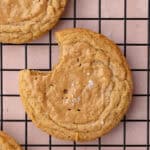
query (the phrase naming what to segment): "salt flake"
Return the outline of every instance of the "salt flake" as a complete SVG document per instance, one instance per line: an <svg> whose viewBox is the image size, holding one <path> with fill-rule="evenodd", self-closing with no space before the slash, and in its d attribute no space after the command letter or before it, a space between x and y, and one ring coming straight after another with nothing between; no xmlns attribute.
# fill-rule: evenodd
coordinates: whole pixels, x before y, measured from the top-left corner
<svg viewBox="0 0 150 150"><path fill-rule="evenodd" d="M93 80L89 80L88 83L87 87L91 89L94 85L94 84Z"/></svg>

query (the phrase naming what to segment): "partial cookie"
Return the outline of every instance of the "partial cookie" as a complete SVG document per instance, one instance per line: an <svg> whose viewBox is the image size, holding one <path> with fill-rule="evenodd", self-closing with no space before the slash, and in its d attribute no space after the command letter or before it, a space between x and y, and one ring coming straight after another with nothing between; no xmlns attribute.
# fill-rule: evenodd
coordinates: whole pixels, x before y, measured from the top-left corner
<svg viewBox="0 0 150 150"><path fill-rule="evenodd" d="M32 40L37 38L46 32L54 27L54 26L58 21L65 8L67 0L0 0L0 42L9 43L24 43Z"/></svg>
<svg viewBox="0 0 150 150"><path fill-rule="evenodd" d="M16 142L16 141L5 133L1 131L0 132L0 150L21 150L21 148Z"/></svg>
<svg viewBox="0 0 150 150"><path fill-rule="evenodd" d="M68 29L56 33L57 40L61 49L59 62L51 72L45 73L27 70L21 71L19 75L19 84L20 94L26 111L36 126L49 134L63 139L79 141L85 141L94 139L100 137L108 132L118 124L123 117L127 110L131 101L132 93L132 82L130 70L125 59L117 45L104 36L85 29Z"/></svg>

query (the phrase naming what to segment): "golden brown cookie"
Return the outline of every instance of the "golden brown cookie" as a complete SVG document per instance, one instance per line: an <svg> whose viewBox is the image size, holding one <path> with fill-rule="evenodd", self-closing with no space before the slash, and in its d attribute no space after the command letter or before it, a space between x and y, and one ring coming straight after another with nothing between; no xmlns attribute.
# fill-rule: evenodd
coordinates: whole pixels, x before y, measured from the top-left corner
<svg viewBox="0 0 150 150"><path fill-rule="evenodd" d="M126 61L119 48L111 40L100 34L84 29L67 29L56 33L56 37L60 47L61 51L59 62L51 72L45 73L27 70L21 71L19 75L20 94L26 111L36 126L40 128L44 131L59 138L70 140L83 141L92 140L105 134L118 124L126 112L131 101L132 93L132 84L131 73Z"/></svg>
<svg viewBox="0 0 150 150"><path fill-rule="evenodd" d="M54 26L58 21L60 17L64 10L67 0L0 0L0 42L9 43L23 43L35 39L54 27Z"/></svg>
<svg viewBox="0 0 150 150"><path fill-rule="evenodd" d="M5 133L1 131L0 132L0 150L21 150L21 148L16 142L16 141Z"/></svg>

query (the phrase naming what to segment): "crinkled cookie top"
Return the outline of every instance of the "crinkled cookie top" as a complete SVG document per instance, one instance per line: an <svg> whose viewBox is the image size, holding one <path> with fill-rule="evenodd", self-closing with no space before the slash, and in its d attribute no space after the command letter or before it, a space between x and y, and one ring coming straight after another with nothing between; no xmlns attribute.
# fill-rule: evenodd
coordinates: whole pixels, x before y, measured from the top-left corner
<svg viewBox="0 0 150 150"><path fill-rule="evenodd" d="M42 34L49 30L56 24L60 17L65 7L66 3L67 0L0 0L0 42L13 43L23 43L34 39L38 37Z"/></svg>
<svg viewBox="0 0 150 150"><path fill-rule="evenodd" d="M104 36L85 29L68 29L56 33L56 37L61 49L59 62L51 72L47 73L43 73L34 71L26 70L20 72L20 78L19 82L20 86L20 94L26 110L29 116L36 125L48 133L57 137L70 140L82 141L91 140L101 136L105 134L118 124L121 119L126 112L131 101L132 91L132 83L131 74L125 59L120 50L115 44Z"/></svg>

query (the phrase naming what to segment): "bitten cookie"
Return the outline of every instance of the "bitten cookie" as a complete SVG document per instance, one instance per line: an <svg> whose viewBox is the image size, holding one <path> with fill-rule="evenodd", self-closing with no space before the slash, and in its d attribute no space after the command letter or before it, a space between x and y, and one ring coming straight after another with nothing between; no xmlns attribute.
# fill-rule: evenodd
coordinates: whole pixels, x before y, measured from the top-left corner
<svg viewBox="0 0 150 150"><path fill-rule="evenodd" d="M16 141L5 133L1 131L0 132L0 150L22 150L20 146L16 143Z"/></svg>
<svg viewBox="0 0 150 150"><path fill-rule="evenodd" d="M60 47L60 55L59 62L52 71L45 73L27 70L21 71L19 75L19 86L21 98L26 111L36 126L49 134L63 139L79 141L85 141L94 139L100 137L108 132L118 124L126 112L131 101L132 93L132 84L131 73L125 59L117 45L103 35L84 29L65 29L67 30L60 31L55 34Z"/></svg>
<svg viewBox="0 0 150 150"><path fill-rule="evenodd" d="M24 43L32 40L35 39L54 27L54 26L58 21L65 8L67 0L0 0L0 42L9 43Z"/></svg>

